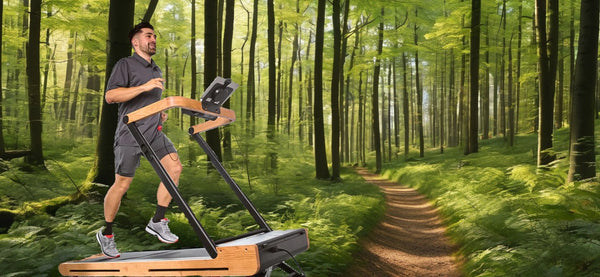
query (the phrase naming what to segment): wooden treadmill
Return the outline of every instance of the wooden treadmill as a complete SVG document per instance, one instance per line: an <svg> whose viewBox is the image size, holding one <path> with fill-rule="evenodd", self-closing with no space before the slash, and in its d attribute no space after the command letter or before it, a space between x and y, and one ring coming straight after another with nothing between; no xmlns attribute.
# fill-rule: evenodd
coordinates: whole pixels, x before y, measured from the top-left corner
<svg viewBox="0 0 600 277"><path fill-rule="evenodd" d="M302 272L289 266L285 261L308 249L309 245L308 235L306 229L272 230L251 202L221 164L217 156L200 134L206 131L234 122L236 118L234 111L220 107L238 86L228 79L217 77L205 91L200 101L177 96L168 97L126 115L123 119L141 148L142 152L152 166L202 242L203 248L133 252L123 252L119 258L108 258L101 254L92 256L81 260L65 262L59 265L60 274L67 276L189 276L193 275L210 276L269 276L273 268L279 268L291 276L305 276ZM189 128L189 133L206 153L215 167L257 223L259 229L234 237L215 242L207 233L182 196L174 182L160 162L155 152L138 128L135 122L172 108L181 108L185 114L205 119L206 121Z"/></svg>

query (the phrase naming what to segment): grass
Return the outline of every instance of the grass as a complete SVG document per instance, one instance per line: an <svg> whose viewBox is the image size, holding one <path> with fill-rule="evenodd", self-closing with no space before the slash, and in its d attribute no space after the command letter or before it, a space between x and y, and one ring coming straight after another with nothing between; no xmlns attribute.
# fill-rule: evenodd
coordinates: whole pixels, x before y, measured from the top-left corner
<svg viewBox="0 0 600 277"><path fill-rule="evenodd" d="M464 272L466 276L600 276L600 187L598 181L566 184L568 130L562 129L555 133L555 150L559 160L550 166L542 169L536 167L536 134L518 135L516 145L510 148L502 138L480 141L480 152L466 156L457 148L449 148L443 155L437 150L428 151L424 158L415 158L410 161L396 161L385 165L383 173L386 177L417 189L428 197L440 210L449 229L449 235L460 245L460 255L464 257Z"/></svg>
<svg viewBox="0 0 600 277"><path fill-rule="evenodd" d="M295 145L281 143L278 149L278 171L269 170L260 138L237 144L233 154L237 160L224 164L273 229L307 228L310 240L310 250L297 256L303 269L311 276L330 276L341 271L352 262L352 253L357 247L358 238L367 233L383 214L384 198L378 188L367 184L349 168L342 171L343 182L334 183L315 179L311 154ZM102 194L90 194L85 201L63 205L51 211L43 210L43 204L76 192L93 162L93 141L79 143L65 142L46 152L48 172L28 167L19 158L5 163L6 171L0 174L0 208L17 213L16 221L0 233L0 270L3 276L60 276L57 267L61 262L83 258L100 252L93 235L103 224ZM190 141L175 135L171 138L179 147L181 157L200 156L191 160L183 159L184 169L179 188L209 234L216 239L236 235L256 227L250 215L244 211L226 183L214 172L208 173L207 164L200 152L191 153ZM119 249L123 251L132 251L200 247L200 243L184 215L172 206L166 216L171 220L170 228L180 236L180 242L170 246L160 243L143 230L154 211L156 187L159 181L148 162L143 160L129 191L123 200L116 220L115 232ZM28 214L24 210L35 210Z"/></svg>
<svg viewBox="0 0 600 277"><path fill-rule="evenodd" d="M435 149L429 149L424 158L413 158L386 163L383 173L385 177L415 188L429 197L441 212L451 236L460 246L460 254L464 259L463 270L466 276L600 276L600 185L596 182L566 184L568 130L562 129L555 133L555 151L560 160L543 170L536 167L536 135L532 134L517 136L515 147L509 147L502 138L480 141L480 152L465 156L460 148L447 148L444 154ZM309 276L331 276L343 271L352 261L351 255L357 247L357 239L367 233L383 216L384 199L380 191L346 168L342 172L343 182L334 183L315 179L311 153L284 140L277 143L278 171L269 170L264 139L242 139L234 137L234 160L225 164L229 172L247 194L274 229L308 228L312 248L296 257ZM100 252L92 236L102 224L102 195L92 193L86 201L56 207L49 203L77 191L93 161L93 142L61 140L46 152L48 171L40 171L26 166L18 159L0 164L0 216L5 211L15 211L17 216L15 223L0 231L0 272L7 276L58 276L57 265L64 261L81 258ZM176 144L185 163L180 189L209 233L216 238L231 236L255 227L249 215L242 210L227 186L216 173L207 173L207 163L186 137L176 135L171 138ZM154 211L154 195L158 179L147 162L143 163L122 205L115 230L120 251L132 251L194 247L200 244L183 215L175 207L168 210L172 228L182 239L175 245L160 244L144 232L143 228Z"/></svg>

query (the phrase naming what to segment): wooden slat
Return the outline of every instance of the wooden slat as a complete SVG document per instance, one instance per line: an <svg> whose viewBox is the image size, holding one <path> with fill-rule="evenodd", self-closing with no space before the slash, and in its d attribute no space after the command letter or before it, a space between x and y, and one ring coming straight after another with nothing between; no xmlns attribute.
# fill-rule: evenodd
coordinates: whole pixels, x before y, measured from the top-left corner
<svg viewBox="0 0 600 277"><path fill-rule="evenodd" d="M218 247L218 254L217 258L203 257L180 259L161 260L143 259L136 261L130 261L118 258L100 262L89 261L99 256L93 256L84 260L63 263L59 266L59 270L62 275L69 276L191 276L195 275L210 276L250 276L258 273L260 266L260 261L258 249L256 245L240 245L236 246Z"/></svg>
<svg viewBox="0 0 600 277"><path fill-rule="evenodd" d="M234 111L224 108L220 108L220 113L214 113L203 109L200 101L195 100L179 96L170 96L172 97L167 97L154 103L127 114L127 124L138 121L163 111L173 108L180 108L194 112L210 116L215 118L215 120L209 120L194 126L190 129L195 133L207 131L234 122L236 118Z"/></svg>

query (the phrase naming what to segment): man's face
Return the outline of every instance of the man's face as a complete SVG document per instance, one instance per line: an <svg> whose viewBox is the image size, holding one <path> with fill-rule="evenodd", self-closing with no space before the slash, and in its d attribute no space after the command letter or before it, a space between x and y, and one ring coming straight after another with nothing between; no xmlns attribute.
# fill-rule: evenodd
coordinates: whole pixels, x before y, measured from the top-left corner
<svg viewBox="0 0 600 277"><path fill-rule="evenodd" d="M156 52L156 36L153 30L149 28L142 28L140 32L136 34L132 40L132 43L136 51L140 51L150 56L154 55Z"/></svg>

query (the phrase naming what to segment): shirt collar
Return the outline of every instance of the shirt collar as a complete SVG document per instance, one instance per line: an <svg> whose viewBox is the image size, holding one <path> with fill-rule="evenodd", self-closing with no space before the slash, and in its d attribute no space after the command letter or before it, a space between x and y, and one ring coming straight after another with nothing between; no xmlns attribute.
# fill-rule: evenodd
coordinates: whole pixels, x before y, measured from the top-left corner
<svg viewBox="0 0 600 277"><path fill-rule="evenodd" d="M155 66L155 63L153 59L152 58L150 63L134 51L133 57L139 62L146 67L151 67Z"/></svg>

